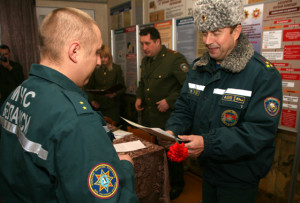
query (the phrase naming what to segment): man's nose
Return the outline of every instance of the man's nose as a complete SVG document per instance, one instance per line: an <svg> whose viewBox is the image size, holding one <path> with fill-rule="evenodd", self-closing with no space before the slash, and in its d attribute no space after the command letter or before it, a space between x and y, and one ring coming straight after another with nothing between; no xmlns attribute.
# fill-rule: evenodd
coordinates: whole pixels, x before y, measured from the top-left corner
<svg viewBox="0 0 300 203"><path fill-rule="evenodd" d="M212 34L208 33L204 38L204 44L208 45L213 43L214 41L214 36L213 38Z"/></svg>

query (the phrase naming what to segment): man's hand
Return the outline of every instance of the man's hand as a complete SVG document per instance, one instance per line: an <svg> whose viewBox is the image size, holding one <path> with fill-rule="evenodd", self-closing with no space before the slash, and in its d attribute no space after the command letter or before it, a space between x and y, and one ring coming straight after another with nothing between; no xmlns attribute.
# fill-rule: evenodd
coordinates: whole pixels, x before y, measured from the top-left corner
<svg viewBox="0 0 300 203"><path fill-rule="evenodd" d="M167 99L164 99L155 103L158 104L157 109L161 112L166 112L169 108L169 106L166 100Z"/></svg>
<svg viewBox="0 0 300 203"><path fill-rule="evenodd" d="M165 132L173 136L174 136L174 135L173 131L169 130L166 130Z"/></svg>
<svg viewBox="0 0 300 203"><path fill-rule="evenodd" d="M129 155L125 154L119 154L118 152L119 159L122 160L126 160L130 162L131 162L131 163L134 167L134 163L132 159Z"/></svg>
<svg viewBox="0 0 300 203"><path fill-rule="evenodd" d="M181 135L183 136L178 136L181 140L189 142L184 145L187 147L189 155L189 157L196 158L204 151L204 140L202 136L196 135Z"/></svg>
<svg viewBox="0 0 300 203"><path fill-rule="evenodd" d="M141 111L144 110L144 107L142 107L142 99L141 98L137 98L135 103L135 107L137 111Z"/></svg>
<svg viewBox="0 0 300 203"><path fill-rule="evenodd" d="M95 100L91 101L91 106L95 109L99 109L100 108L100 104L96 101Z"/></svg>

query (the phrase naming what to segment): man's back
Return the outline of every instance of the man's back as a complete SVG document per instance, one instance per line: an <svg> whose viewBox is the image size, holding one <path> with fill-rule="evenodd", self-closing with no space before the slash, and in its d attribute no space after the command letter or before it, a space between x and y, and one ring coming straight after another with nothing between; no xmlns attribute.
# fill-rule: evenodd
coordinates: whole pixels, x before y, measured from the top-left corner
<svg viewBox="0 0 300 203"><path fill-rule="evenodd" d="M32 67L30 78L15 90L4 104L1 110L1 125L2 123L0 146L0 195L4 202L63 202L67 201L78 202L97 200L90 192L87 182L87 178L92 168L100 162L111 162L121 180L123 176L120 163L117 163L116 154L108 137L101 125L101 117L93 111L77 86L70 80L61 74L49 68L36 65ZM116 180L109 189L118 188L117 177L110 177ZM120 195L115 195L114 202Z"/></svg>

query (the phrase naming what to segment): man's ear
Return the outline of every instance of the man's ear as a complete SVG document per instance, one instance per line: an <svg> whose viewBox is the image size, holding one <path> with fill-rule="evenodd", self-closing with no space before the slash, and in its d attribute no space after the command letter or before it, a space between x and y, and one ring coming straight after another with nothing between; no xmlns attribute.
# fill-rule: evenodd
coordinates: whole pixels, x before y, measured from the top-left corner
<svg viewBox="0 0 300 203"><path fill-rule="evenodd" d="M69 47L69 58L75 63L77 63L78 62L78 58L80 46L80 44L77 40L76 42L73 42Z"/></svg>
<svg viewBox="0 0 300 203"><path fill-rule="evenodd" d="M238 39L242 31L242 26L241 25L237 25L235 29L234 30L235 37L234 37L236 41Z"/></svg>

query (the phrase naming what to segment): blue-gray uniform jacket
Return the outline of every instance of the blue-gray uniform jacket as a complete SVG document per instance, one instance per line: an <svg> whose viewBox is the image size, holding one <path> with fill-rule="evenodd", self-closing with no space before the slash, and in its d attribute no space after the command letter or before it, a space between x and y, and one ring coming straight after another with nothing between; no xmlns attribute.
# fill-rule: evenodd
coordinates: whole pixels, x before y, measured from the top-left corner
<svg viewBox="0 0 300 203"><path fill-rule="evenodd" d="M173 131L175 135L186 135L191 134L204 136L204 151L199 157L200 164L203 166L203 178L213 185L221 187L234 187L245 188L256 186L261 178L265 176L271 167L273 160L275 148L275 138L280 117L282 102L282 83L280 74L272 64L260 55L254 51L253 47L249 42L245 35L241 34L238 44L220 65L220 68L216 68L216 62L206 53L201 57L195 60L189 71L188 76L180 95L176 102L175 109L166 125L166 129Z"/></svg>
<svg viewBox="0 0 300 203"><path fill-rule="evenodd" d="M3 104L0 114L1 124L0 151L0 197L3 202L126 202L138 202L135 189L134 169L130 162L124 160L120 161L110 139L102 126L103 117L99 114L93 111L87 100L87 95L69 79L60 73L50 68L40 65L32 65L29 79L25 81L16 89L12 93Z"/></svg>

